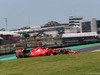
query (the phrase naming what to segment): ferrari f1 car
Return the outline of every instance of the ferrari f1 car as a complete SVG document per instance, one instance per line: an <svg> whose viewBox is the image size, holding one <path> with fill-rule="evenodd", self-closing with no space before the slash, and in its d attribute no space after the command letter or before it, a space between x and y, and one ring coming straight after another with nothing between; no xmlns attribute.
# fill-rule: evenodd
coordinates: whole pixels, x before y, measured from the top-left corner
<svg viewBox="0 0 100 75"><path fill-rule="evenodd" d="M69 50L71 49L48 49L44 47L36 47L34 48L33 48L29 50L28 49L20 48L15 51L17 59L18 58L31 57L44 56L55 55L60 54L58 55L63 54L69 54L78 53L80 52Z"/></svg>

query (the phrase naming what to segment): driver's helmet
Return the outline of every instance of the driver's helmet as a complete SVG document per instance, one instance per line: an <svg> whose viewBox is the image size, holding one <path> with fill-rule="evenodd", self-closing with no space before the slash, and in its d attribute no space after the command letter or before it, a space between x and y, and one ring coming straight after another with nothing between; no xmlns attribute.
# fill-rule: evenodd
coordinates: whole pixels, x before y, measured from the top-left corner
<svg viewBox="0 0 100 75"><path fill-rule="evenodd" d="M50 48L45 48L48 50Z"/></svg>

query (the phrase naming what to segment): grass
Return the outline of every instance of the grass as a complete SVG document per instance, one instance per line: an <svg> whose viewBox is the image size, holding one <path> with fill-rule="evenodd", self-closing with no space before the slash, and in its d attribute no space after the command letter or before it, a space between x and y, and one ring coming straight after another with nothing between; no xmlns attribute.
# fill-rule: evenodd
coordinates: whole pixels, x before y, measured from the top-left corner
<svg viewBox="0 0 100 75"><path fill-rule="evenodd" d="M0 53L4 53L12 51L16 49L19 49L17 48L3 48L5 49L0 49Z"/></svg>
<svg viewBox="0 0 100 75"><path fill-rule="evenodd" d="M88 52L86 53L73 54L65 55L61 55L51 56L39 57L31 58L27 58L12 60L0 61L0 75L86 75L90 73L100 73L100 52Z"/></svg>
<svg viewBox="0 0 100 75"><path fill-rule="evenodd" d="M0 49L0 53L10 52L9 51L11 50L9 49Z"/></svg>

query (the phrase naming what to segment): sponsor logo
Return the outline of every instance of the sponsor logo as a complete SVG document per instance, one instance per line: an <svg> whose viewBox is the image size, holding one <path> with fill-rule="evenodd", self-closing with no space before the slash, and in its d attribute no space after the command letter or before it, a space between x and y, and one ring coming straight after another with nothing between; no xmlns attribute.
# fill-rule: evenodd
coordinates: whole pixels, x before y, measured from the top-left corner
<svg viewBox="0 0 100 75"><path fill-rule="evenodd" d="M39 49L35 52L39 52L41 50Z"/></svg>

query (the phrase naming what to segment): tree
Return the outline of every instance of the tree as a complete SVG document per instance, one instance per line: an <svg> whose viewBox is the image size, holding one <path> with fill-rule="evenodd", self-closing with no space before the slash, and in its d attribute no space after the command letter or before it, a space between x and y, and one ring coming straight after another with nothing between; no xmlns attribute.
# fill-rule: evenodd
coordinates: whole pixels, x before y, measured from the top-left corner
<svg viewBox="0 0 100 75"><path fill-rule="evenodd" d="M26 29L30 29L30 27L26 27L28 26L20 28L23 30Z"/></svg>
<svg viewBox="0 0 100 75"><path fill-rule="evenodd" d="M30 37L31 36L27 33L25 33L22 35L26 38Z"/></svg>
<svg viewBox="0 0 100 75"><path fill-rule="evenodd" d="M54 26L59 25L61 24L55 21L51 21L47 23L43 26Z"/></svg>
<svg viewBox="0 0 100 75"><path fill-rule="evenodd" d="M0 31L5 31L5 28L1 28L3 29L0 29Z"/></svg>
<svg viewBox="0 0 100 75"><path fill-rule="evenodd" d="M38 34L33 34L33 38L36 39L37 35Z"/></svg>

